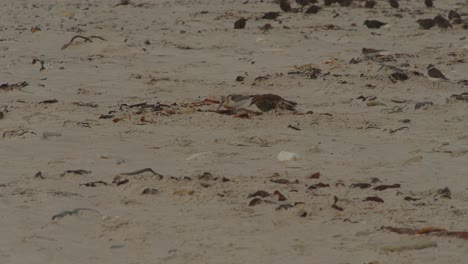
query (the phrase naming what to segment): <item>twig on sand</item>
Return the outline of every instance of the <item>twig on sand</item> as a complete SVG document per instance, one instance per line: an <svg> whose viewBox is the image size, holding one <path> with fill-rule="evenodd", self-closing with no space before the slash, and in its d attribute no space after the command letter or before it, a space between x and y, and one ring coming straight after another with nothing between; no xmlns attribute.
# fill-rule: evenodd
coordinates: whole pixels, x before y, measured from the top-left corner
<svg viewBox="0 0 468 264"><path fill-rule="evenodd" d="M72 44L74 40L79 38L84 39L84 42L93 42L92 39L99 39L105 41L107 40L102 37L93 35L94 36L84 37L86 36L77 35L75 36L73 36L71 40L67 43L63 45L61 49L65 49Z"/></svg>

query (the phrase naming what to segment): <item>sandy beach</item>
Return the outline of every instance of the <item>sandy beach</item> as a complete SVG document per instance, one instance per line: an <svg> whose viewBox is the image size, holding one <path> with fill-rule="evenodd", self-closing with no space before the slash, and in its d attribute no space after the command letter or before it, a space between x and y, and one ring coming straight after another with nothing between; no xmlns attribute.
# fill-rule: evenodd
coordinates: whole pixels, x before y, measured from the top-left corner
<svg viewBox="0 0 468 264"><path fill-rule="evenodd" d="M421 29L416 20L457 11L468 28L468 2L461 0L434 0L434 8L427 8L422 1L399 1L399 8L392 8L387 1L378 0L374 8L364 8L365 1L353 0L350 6L315 4L320 7L316 14L305 14L306 9L291 0L292 12L283 12L276 0L135 0L126 6L110 0L19 0L1 2L0 35L0 206L0 263L359 263L376 264L399 263L467 263L468 239L468 93L468 29L451 21L453 28ZM261 112L254 104L232 114L216 103L229 94L275 94L297 103L296 111ZM434 83L427 78L427 65L432 64L450 80ZM366 28L363 21L374 19L387 24L379 29ZM296 160L278 161L280 151L297 153ZM245 29L233 29L239 18L247 18ZM276 19L262 19L266 12L280 12ZM382 50L370 55L362 54L363 48Z"/></svg>

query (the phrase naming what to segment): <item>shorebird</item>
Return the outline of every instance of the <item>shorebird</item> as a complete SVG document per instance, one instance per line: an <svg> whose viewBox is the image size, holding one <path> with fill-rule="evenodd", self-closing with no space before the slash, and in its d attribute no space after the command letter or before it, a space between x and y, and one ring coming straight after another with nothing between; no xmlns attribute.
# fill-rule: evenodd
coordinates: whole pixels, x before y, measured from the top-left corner
<svg viewBox="0 0 468 264"><path fill-rule="evenodd" d="M428 79L434 82L434 83L437 82L437 87L439 87L439 81L444 80L448 80L442 72L436 68L431 64L429 64L427 68L428 69L427 73Z"/></svg>
<svg viewBox="0 0 468 264"><path fill-rule="evenodd" d="M427 29L425 30L432 28L434 25L435 27L435 21L432 19L420 19L416 21L419 25L421 29Z"/></svg>
<svg viewBox="0 0 468 264"><path fill-rule="evenodd" d="M244 106L251 102L252 98L252 96L251 95L231 94L229 95L221 98L221 102L217 110L218 110L222 107L224 107L228 109L236 109Z"/></svg>
<svg viewBox="0 0 468 264"><path fill-rule="evenodd" d="M259 95L255 95L252 97L250 105L251 105L255 104L261 111L266 112L273 110L279 109L292 111L296 111L294 107L298 104L297 103L292 101L289 101L284 99L280 96L273 94L263 94Z"/></svg>

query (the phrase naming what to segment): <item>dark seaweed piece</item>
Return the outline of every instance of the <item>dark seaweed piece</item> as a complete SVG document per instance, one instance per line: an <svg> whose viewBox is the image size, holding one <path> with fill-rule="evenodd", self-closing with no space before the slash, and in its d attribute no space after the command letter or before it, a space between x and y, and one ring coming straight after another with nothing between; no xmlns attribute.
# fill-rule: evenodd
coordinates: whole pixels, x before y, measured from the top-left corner
<svg viewBox="0 0 468 264"><path fill-rule="evenodd" d="M265 191L261 190L258 191L254 193L250 194L249 194L247 198L258 197L256 196L264 198L267 197L271 196L271 194Z"/></svg>
<svg viewBox="0 0 468 264"><path fill-rule="evenodd" d="M372 184L366 183L354 183L356 184L351 184L350 187L355 188L366 189L372 186L370 185Z"/></svg>
<svg viewBox="0 0 468 264"><path fill-rule="evenodd" d="M61 174L60 176L62 176L62 177L69 173L81 175L88 174L89 174L93 171L82 170L84 169L79 169L77 170L68 170Z"/></svg>
<svg viewBox="0 0 468 264"><path fill-rule="evenodd" d="M384 203L384 200L376 196L370 196L368 197L367 197L363 200L366 201L371 201L380 203Z"/></svg>
<svg viewBox="0 0 468 264"><path fill-rule="evenodd" d="M143 190L141 194L144 195L151 194L149 195L154 195L159 193L160 192L156 189L152 188L147 188Z"/></svg>
<svg viewBox="0 0 468 264"><path fill-rule="evenodd" d="M380 185L374 188L373 189L373 190L382 191L388 189L395 188L399 188L401 187L400 184L393 184L391 185Z"/></svg>
<svg viewBox="0 0 468 264"><path fill-rule="evenodd" d="M330 185L329 184L325 184L321 182L320 183L314 184L309 186L308 189L308 190L312 190L320 188L330 187Z"/></svg>
<svg viewBox="0 0 468 264"><path fill-rule="evenodd" d="M111 185L103 181L94 181L92 182L91 182L80 184L80 186L92 187L96 187L98 185L102 185L107 186Z"/></svg>
<svg viewBox="0 0 468 264"><path fill-rule="evenodd" d="M287 200L287 198L277 190L275 190L274 195L277 197L278 201L283 201Z"/></svg>
<svg viewBox="0 0 468 264"><path fill-rule="evenodd" d="M57 218L58 219L62 218L68 215L75 215L79 213L81 211L92 211L97 213L100 214L100 212L96 210L88 208L78 208L71 211L66 210L53 216L52 219L53 220Z"/></svg>

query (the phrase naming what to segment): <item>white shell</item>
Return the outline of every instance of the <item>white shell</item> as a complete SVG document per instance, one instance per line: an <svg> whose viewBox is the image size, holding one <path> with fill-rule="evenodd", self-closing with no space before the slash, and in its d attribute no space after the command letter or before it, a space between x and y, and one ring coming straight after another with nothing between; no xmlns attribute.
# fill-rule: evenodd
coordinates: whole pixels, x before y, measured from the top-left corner
<svg viewBox="0 0 468 264"><path fill-rule="evenodd" d="M302 157L297 153L285 151L282 151L278 154L277 159L282 162L287 161L293 161L302 160Z"/></svg>

